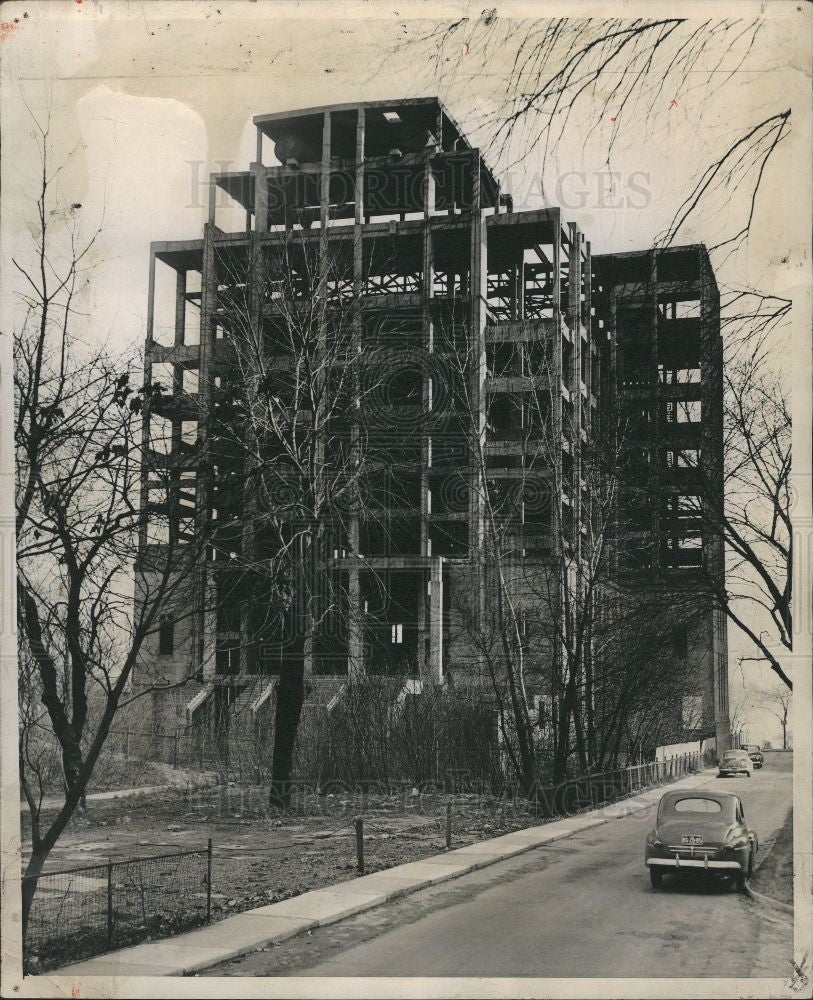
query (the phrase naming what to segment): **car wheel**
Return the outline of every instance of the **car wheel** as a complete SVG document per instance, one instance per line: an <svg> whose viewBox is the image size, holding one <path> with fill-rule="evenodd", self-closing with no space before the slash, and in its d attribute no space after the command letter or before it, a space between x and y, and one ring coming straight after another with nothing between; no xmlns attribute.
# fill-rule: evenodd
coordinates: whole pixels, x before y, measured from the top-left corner
<svg viewBox="0 0 813 1000"><path fill-rule="evenodd" d="M747 877L745 871L739 870L734 877L734 887L737 892L744 892L746 888L746 881Z"/></svg>
<svg viewBox="0 0 813 1000"><path fill-rule="evenodd" d="M649 870L651 884L653 888L658 889L662 887L663 876L662 872L651 866Z"/></svg>

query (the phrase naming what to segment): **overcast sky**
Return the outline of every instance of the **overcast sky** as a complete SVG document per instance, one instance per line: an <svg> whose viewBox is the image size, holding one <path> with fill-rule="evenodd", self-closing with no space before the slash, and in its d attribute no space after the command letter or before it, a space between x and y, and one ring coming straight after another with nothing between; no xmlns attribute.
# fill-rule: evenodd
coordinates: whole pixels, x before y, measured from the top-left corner
<svg viewBox="0 0 813 1000"><path fill-rule="evenodd" d="M489 116L499 105L513 57L509 16L522 11L504 4L498 10L502 42L483 65L477 46L466 47L466 32L438 68L422 50L391 51L396 42L410 40L433 24L429 5L284 4L229 0L218 3L76 2L5 3L2 8L3 154L2 172L4 252L25 253L25 235L32 216L31 196L39 162L25 103L42 121L50 104L53 146L59 159L73 152L58 180L65 204L81 204L80 219L88 229L105 220L94 263L99 265L86 302L88 340L108 339L114 344L142 344L145 333L149 241L198 237L206 210L205 178L210 169L245 169L256 153L252 115L335 102L438 95L463 127L473 129L480 145L489 142ZM747 284L793 296L806 275L806 212L800 212L800 185L808 184L809 93L807 37L811 19L798 16L796 4L775 3L743 70L714 94L698 73L653 116L628 116L617 138L609 168L606 161L613 116L586 138L586 120L573 120L561 149L541 173L541 151L533 149L506 173L517 147L490 162L521 209L564 202L566 215L585 230L595 253L645 248L665 226L702 169L739 134L777 110L796 105L793 132L777 149L765 172L747 249L717 266L718 283L724 287ZM726 192L695 214L679 241L712 244L742 226L751 192ZM764 716L754 719L752 736L775 738L779 728ZM735 660L745 647L731 634L731 690L740 682ZM759 9L740 1L737 12L743 18ZM722 4L688 10L706 18ZM631 5L614 4L614 13L629 17ZM655 16L660 4L649 2L645 15ZM540 6L525 5L538 16Z"/></svg>

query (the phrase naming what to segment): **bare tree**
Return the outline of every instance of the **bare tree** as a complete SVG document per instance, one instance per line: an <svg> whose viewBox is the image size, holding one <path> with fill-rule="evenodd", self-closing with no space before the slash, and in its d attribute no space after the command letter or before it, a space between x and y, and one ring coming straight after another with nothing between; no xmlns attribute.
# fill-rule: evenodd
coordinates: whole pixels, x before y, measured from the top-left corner
<svg viewBox="0 0 813 1000"><path fill-rule="evenodd" d="M156 630L165 599L183 585L194 546L181 553L171 539L167 558L156 556L141 567L134 582L143 599L134 615L131 569L145 515L137 501L144 443L140 436L141 410L158 390L149 384L135 390L133 361L85 345L79 301L91 277L90 258L100 230L83 239L78 221L79 205L63 206L54 196L54 179L60 169L50 164L49 128L38 125L41 162L32 258L12 260L20 278L21 321L14 332L15 402L17 584L20 654L21 716L20 781L31 819L31 851L23 893L24 928L44 863L82 800L117 711L127 702L128 683L143 643ZM64 801L52 819L43 820L42 803L46 774L30 737L34 728L51 730L60 750ZM163 469L164 512L178 501L169 488L168 470Z"/></svg>
<svg viewBox="0 0 813 1000"><path fill-rule="evenodd" d="M487 348L484 425L478 420L479 401L472 389L477 347L462 344L454 352L449 380L462 404L460 412L473 457L467 488L483 523L480 547L481 579L454 597L460 638L468 641L491 689L506 759L521 788L527 794L544 769L555 782L564 779L575 758L581 771L617 765L620 757L630 758L644 746L651 753L659 742L679 739L686 686L682 664L672 654L672 632L692 621L702 603L691 588L679 597L668 588L652 588L647 597L627 593L614 571L626 430L617 412L598 413L571 469L560 462L562 437L576 439L575 413L558 404L553 388L571 373L561 374L550 342L536 340L530 327L527 341ZM503 470L490 444L521 450L521 458ZM564 490L573 506L556 503Z"/></svg>
<svg viewBox="0 0 813 1000"><path fill-rule="evenodd" d="M762 707L777 719L782 727L783 739L783 750L787 750L789 746L789 733L788 729L792 695L791 691L784 687L775 687L765 692L761 703Z"/></svg>
<svg viewBox="0 0 813 1000"><path fill-rule="evenodd" d="M792 420L782 373L770 367L767 345L768 332L783 321L788 309L783 300L764 304L761 296L753 312L745 316L738 292L733 316L723 320L731 327L723 374L723 452L724 456L723 491L710 478L698 453L680 452L679 463L695 471L700 489L688 507L724 538L727 554L725 583L711 571L704 576L717 605L724 610L729 620L754 644L756 660L764 662L790 690L792 686L782 651L793 652L792 610L793 563L791 509L793 498L791 479Z"/></svg>
<svg viewBox="0 0 813 1000"><path fill-rule="evenodd" d="M505 18L489 7L476 18L466 16L409 27L394 46L395 51L418 54L434 75L450 89L489 72L495 61L511 67L493 90L494 105L481 113L472 134L488 154L499 155L510 168L532 155L543 170L569 142L573 126L579 129L579 144L611 123L606 152L608 165L617 145L623 146L626 128L654 130L679 102L700 114L709 97L739 83L741 73L757 56L762 19L654 17L650 18ZM748 194L748 215L737 231L719 241L714 248L734 252L747 239L768 160L789 131L790 108L763 109L741 134L714 150L710 161L690 170L691 179L658 243L670 246L693 214L719 197L726 200L741 186Z"/></svg>
<svg viewBox="0 0 813 1000"><path fill-rule="evenodd" d="M211 462L219 467L217 518L212 535L234 554L230 565L247 652L261 672L278 673L274 730L272 802L287 805L299 722L306 694L305 659L352 659L359 646L358 585L334 564L359 550L359 518L376 519L368 500L371 488L366 416L385 396L386 350L361 351L356 316L352 257L328 247L325 235L299 228L283 244L268 248L249 274L247 260L221 257L221 283L231 287L224 320L231 349L230 361L219 370L207 432ZM375 455L379 466L390 460L385 447ZM261 649L274 650L262 664L256 660Z"/></svg>
<svg viewBox="0 0 813 1000"><path fill-rule="evenodd" d="M792 651L792 592L793 574L791 508L791 450L792 430L790 409L781 374L769 369L764 358L764 338L749 334L732 351L725 369L725 410L726 502L723 511L713 511L721 523L730 556L727 574L729 590L723 605L730 620L748 636L782 682L792 689L792 681L783 666L781 650ZM741 609L750 606L768 617L774 635L758 632Z"/></svg>
<svg viewBox="0 0 813 1000"><path fill-rule="evenodd" d="M399 52L417 52L452 91L497 61L511 66L508 74L494 85L494 104L482 113L472 134L484 150L511 167L533 156L543 172L578 129L579 143L612 122L606 148L607 164L628 130L655 129L679 102L700 119L709 99L740 83L742 74L758 56L762 19L654 17L650 18L505 18L489 7L478 16L410 25L393 47ZM779 650L790 649L791 571L788 492L790 423L780 380L762 369L766 346L788 316L790 301L749 288L724 289L722 327L728 341L727 375L727 445L730 449L725 492L738 498L714 514L724 528L735 587L731 594L715 583L717 600L732 622L749 637L777 675L790 685ZM790 108L764 108L732 139L726 138L708 161L689 166L686 190L674 189L675 206L657 245L670 247L697 215L731 199L734 191L745 191L745 217L708 249L723 261L746 243L769 162L790 131ZM772 635L754 626L751 611L761 607L772 625Z"/></svg>

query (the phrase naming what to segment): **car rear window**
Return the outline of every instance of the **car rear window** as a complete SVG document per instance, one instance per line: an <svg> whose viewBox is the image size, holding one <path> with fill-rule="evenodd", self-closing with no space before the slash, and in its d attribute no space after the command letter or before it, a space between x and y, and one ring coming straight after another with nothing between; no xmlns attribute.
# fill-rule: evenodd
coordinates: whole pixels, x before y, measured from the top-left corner
<svg viewBox="0 0 813 1000"><path fill-rule="evenodd" d="M717 800L705 798L694 797L680 799L675 802L673 808L675 812L714 813L718 813L722 811L722 806Z"/></svg>
<svg viewBox="0 0 813 1000"><path fill-rule="evenodd" d="M723 754L723 759L740 759L748 755L746 751L728 751Z"/></svg>

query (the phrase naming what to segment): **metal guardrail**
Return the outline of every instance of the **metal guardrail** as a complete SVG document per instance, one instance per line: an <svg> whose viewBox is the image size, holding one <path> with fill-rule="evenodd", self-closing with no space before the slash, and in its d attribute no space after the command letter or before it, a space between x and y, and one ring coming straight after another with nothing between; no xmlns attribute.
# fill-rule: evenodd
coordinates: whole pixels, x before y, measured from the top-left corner
<svg viewBox="0 0 813 1000"><path fill-rule="evenodd" d="M615 801L626 796L653 786L675 780L700 770L703 765L702 755L698 752L679 755L657 762L648 762L609 771L577 776L560 784L539 789L538 796L542 813L547 816L568 815L588 806L595 807Z"/></svg>
<svg viewBox="0 0 813 1000"><path fill-rule="evenodd" d="M36 880L37 886L24 937L24 960L29 971L33 971L42 957L50 959L61 957L63 962L93 955L164 933L189 928L211 920L212 842L210 838L206 848L123 860L41 873ZM23 886L34 876L22 876Z"/></svg>

